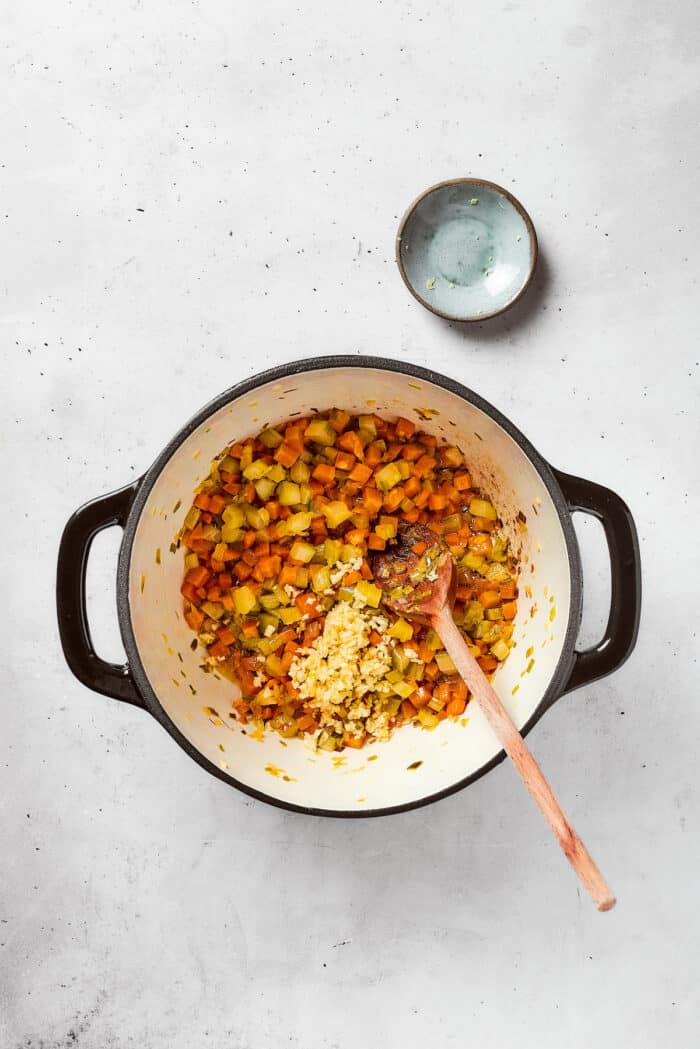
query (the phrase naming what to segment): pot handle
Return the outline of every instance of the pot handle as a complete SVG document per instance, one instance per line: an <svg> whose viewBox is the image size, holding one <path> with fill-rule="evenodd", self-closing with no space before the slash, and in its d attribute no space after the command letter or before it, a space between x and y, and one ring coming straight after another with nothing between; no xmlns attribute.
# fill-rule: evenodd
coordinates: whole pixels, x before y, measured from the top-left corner
<svg viewBox="0 0 700 1049"><path fill-rule="evenodd" d="M612 490L590 481L555 470L555 475L570 509L593 515L602 523L607 541L611 565L611 605L607 624L602 641L589 649L575 652L575 660L569 679L562 692L568 692L608 675L620 667L633 651L638 635L641 606L641 563L637 532L631 512L625 502Z"/></svg>
<svg viewBox="0 0 700 1049"><path fill-rule="evenodd" d="M114 492L91 501L78 509L68 520L61 539L58 556L56 594L59 632L64 654L72 673L91 690L146 709L132 678L129 666L113 664L101 659L94 650L87 619L85 584L88 556L93 539L102 530L116 525L123 526L141 481L137 481Z"/></svg>

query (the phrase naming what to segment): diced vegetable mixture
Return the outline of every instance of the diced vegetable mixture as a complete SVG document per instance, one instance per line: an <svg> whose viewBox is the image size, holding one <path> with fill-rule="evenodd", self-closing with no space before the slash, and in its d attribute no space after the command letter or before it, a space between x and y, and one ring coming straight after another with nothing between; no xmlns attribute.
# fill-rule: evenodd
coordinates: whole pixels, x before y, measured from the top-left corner
<svg viewBox="0 0 700 1049"><path fill-rule="evenodd" d="M232 702L238 721L268 727L286 738L303 735L318 748L333 751L387 738L394 729L410 722L432 730L444 719L463 716L469 695L434 630L398 616L383 604L381 590L373 581L372 552L390 549L403 523L426 523L448 546L459 570L455 618L485 673L491 674L509 654L517 605L516 565L493 504L474 486L462 452L419 430L409 419L386 420L373 414L354 416L338 408L264 429L256 437L235 443L218 456L185 518L178 544L185 548L184 616L205 651L205 664L238 683L241 695Z"/></svg>

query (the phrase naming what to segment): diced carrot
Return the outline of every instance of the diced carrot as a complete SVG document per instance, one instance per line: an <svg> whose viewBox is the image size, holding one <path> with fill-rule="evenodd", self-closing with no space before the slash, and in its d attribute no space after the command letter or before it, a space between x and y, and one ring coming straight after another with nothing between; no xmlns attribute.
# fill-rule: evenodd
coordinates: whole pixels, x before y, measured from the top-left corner
<svg viewBox="0 0 700 1049"><path fill-rule="evenodd" d="M377 535L374 531L368 537L367 545L369 549L383 551L386 547L386 540Z"/></svg>
<svg viewBox="0 0 700 1049"><path fill-rule="evenodd" d="M302 448L298 446L296 447L290 444L285 440L276 450L274 454L274 459L283 466L289 468L295 463L301 454Z"/></svg>
<svg viewBox="0 0 700 1049"><path fill-rule="evenodd" d="M369 465L376 466L382 461L382 456L383 454L381 446L376 442L372 442L365 450L365 460Z"/></svg>
<svg viewBox="0 0 700 1049"><path fill-rule="evenodd" d="M222 644L230 646L234 644L236 640L235 635L228 626L222 626L217 630L216 635L218 639Z"/></svg>
<svg viewBox="0 0 700 1049"><path fill-rule="evenodd" d="M409 443L404 446L402 450L401 457L409 462L418 460L423 453L424 449L419 443Z"/></svg>
<svg viewBox="0 0 700 1049"><path fill-rule="evenodd" d="M397 438L405 441L410 439L415 432L416 428L415 424L411 421L400 416L396 421L395 430Z"/></svg>
<svg viewBox="0 0 700 1049"><path fill-rule="evenodd" d="M317 598L314 594L302 593L295 598L295 603L299 611L304 615L308 615L309 619L314 619L322 615L322 610Z"/></svg>
<svg viewBox="0 0 700 1049"><path fill-rule="evenodd" d="M480 533L470 537L468 541L468 545L471 552L476 554L485 555L490 553L492 549L492 541L490 536L486 534Z"/></svg>
<svg viewBox="0 0 700 1049"><path fill-rule="evenodd" d="M210 497L209 508L210 512L216 515L220 514L226 505L226 501L222 495L218 493Z"/></svg>
<svg viewBox="0 0 700 1049"><path fill-rule="evenodd" d="M364 451L362 443L358 434L353 430L348 430L339 437L337 443L338 447L353 454L357 459L364 459Z"/></svg>
<svg viewBox="0 0 700 1049"><path fill-rule="evenodd" d="M336 469L347 471L351 471L355 465L356 461L355 457L352 453L341 450L337 452L334 465Z"/></svg>
<svg viewBox="0 0 700 1049"><path fill-rule="evenodd" d="M368 480L372 473L372 469L364 464L359 462L353 466L348 477L352 480L362 485Z"/></svg>
<svg viewBox="0 0 700 1049"><path fill-rule="evenodd" d="M415 507L410 510L404 511L402 512L402 516L403 520L409 523L413 523L419 520L420 513L419 509Z"/></svg>
<svg viewBox="0 0 700 1049"><path fill-rule="evenodd" d="M335 476L335 466L325 463L320 463L312 470L312 477L318 481L324 486L329 486L334 482Z"/></svg>
<svg viewBox="0 0 700 1049"><path fill-rule="evenodd" d="M301 731L306 731L313 730L318 726L314 719L310 714L305 714L296 719L297 728Z"/></svg>
<svg viewBox="0 0 700 1049"><path fill-rule="evenodd" d="M425 552L427 548L427 543L424 541L420 541L413 544L411 548L413 552L418 556L422 556Z"/></svg>
<svg viewBox="0 0 700 1049"><path fill-rule="evenodd" d="M493 590L486 590L479 594L478 600L484 608L489 609L497 607L500 604L501 600L499 593Z"/></svg>
<svg viewBox="0 0 700 1049"><path fill-rule="evenodd" d="M422 455L416 462L413 468L414 475L420 477L424 477L434 469L436 465L436 461L434 457L427 455Z"/></svg>
<svg viewBox="0 0 700 1049"><path fill-rule="evenodd" d="M401 713L406 720L411 720L416 714L417 710L413 703L408 699L404 699L401 704Z"/></svg>
<svg viewBox="0 0 700 1049"><path fill-rule="evenodd" d="M426 666L425 673L432 681L439 676L440 672L436 662L433 661Z"/></svg>
<svg viewBox="0 0 700 1049"><path fill-rule="evenodd" d="M344 537L347 542L352 545L359 546L364 543L368 535L368 529L355 528L348 531Z"/></svg>
<svg viewBox="0 0 700 1049"><path fill-rule="evenodd" d="M513 601L504 602L502 605L502 612L504 620L510 620L514 619L517 613L517 602L513 600Z"/></svg>
<svg viewBox="0 0 700 1049"><path fill-rule="evenodd" d="M367 561L363 560L360 570L360 573L363 579L368 580L373 579L373 573Z"/></svg>
<svg viewBox="0 0 700 1049"><path fill-rule="evenodd" d="M345 576L343 580L344 585L352 585L362 579L362 574L358 571L352 571Z"/></svg>
<svg viewBox="0 0 700 1049"><path fill-rule="evenodd" d="M210 655L216 658L223 659L227 658L230 654L230 649L219 641L214 642L207 650Z"/></svg>
<svg viewBox="0 0 700 1049"><path fill-rule="evenodd" d="M406 497L413 498L420 491L421 485L418 478L412 476L407 479L404 485L404 489Z"/></svg>
<svg viewBox="0 0 700 1049"><path fill-rule="evenodd" d="M355 749L360 749L363 747L366 737L366 733L361 733L360 735L354 736L346 734L343 737L343 742L345 746Z"/></svg>
<svg viewBox="0 0 700 1049"><path fill-rule="evenodd" d="M498 665L498 661L495 656L485 655L478 658L477 661L482 670L487 673L494 671Z"/></svg>
<svg viewBox="0 0 700 1049"><path fill-rule="evenodd" d="M371 514L375 514L381 509L383 500L380 492L375 488L365 488L363 494L363 507Z"/></svg>
<svg viewBox="0 0 700 1049"><path fill-rule="evenodd" d="M462 698L456 697L449 701L446 707L447 716L456 717L461 715L464 711L466 707L466 700Z"/></svg>
<svg viewBox="0 0 700 1049"><path fill-rule="evenodd" d="M230 593L222 594L221 602L223 606L227 611L232 612L235 610L235 605L232 597Z"/></svg>
<svg viewBox="0 0 700 1049"><path fill-rule="evenodd" d="M515 581L508 581L500 584L499 589L500 595L502 599L510 600L516 598L516 585Z"/></svg>
<svg viewBox="0 0 700 1049"><path fill-rule="evenodd" d="M243 582L250 578L252 574L252 568L247 563L241 560L236 563L233 570L234 574L240 582Z"/></svg>
<svg viewBox="0 0 700 1049"><path fill-rule="evenodd" d="M201 492L197 494L194 500L194 506L204 511L208 510L210 501L209 496L206 492Z"/></svg>
<svg viewBox="0 0 700 1049"><path fill-rule="evenodd" d="M369 640L371 644L376 645L382 643L383 639L381 634L375 630L371 630L369 636Z"/></svg>
<svg viewBox="0 0 700 1049"><path fill-rule="evenodd" d="M279 582L281 586L290 585L294 585L296 578L296 566L285 564L282 568L279 575Z"/></svg>
<svg viewBox="0 0 700 1049"><path fill-rule="evenodd" d="M411 695L411 702L415 708L420 708L426 706L432 697L432 690L427 684L421 684Z"/></svg>
<svg viewBox="0 0 700 1049"><path fill-rule="evenodd" d="M180 588L181 594L189 601L194 603L197 598L197 590L190 582L183 582Z"/></svg>
<svg viewBox="0 0 700 1049"><path fill-rule="evenodd" d="M187 572L186 581L189 582L196 587L202 586L210 577L210 571L205 567L201 565Z"/></svg>
<svg viewBox="0 0 700 1049"><path fill-rule="evenodd" d="M405 491L402 485L398 485L384 495L383 508L389 512L395 511L401 503L405 495Z"/></svg>
<svg viewBox="0 0 700 1049"><path fill-rule="evenodd" d="M194 632L199 630L205 618L204 613L202 613L200 609L193 605L184 613L185 620Z"/></svg>
<svg viewBox="0 0 700 1049"><path fill-rule="evenodd" d="M241 631L244 636L248 638L254 638L259 636L259 630L257 622L255 619L244 619L241 624Z"/></svg>
<svg viewBox="0 0 700 1049"><path fill-rule="evenodd" d="M467 472L460 472L455 475L453 481L455 487L459 492L471 488L471 475Z"/></svg>
<svg viewBox="0 0 700 1049"><path fill-rule="evenodd" d="M448 500L444 494L440 492L433 492L429 497L429 505L430 509L435 511L444 509L447 505Z"/></svg>

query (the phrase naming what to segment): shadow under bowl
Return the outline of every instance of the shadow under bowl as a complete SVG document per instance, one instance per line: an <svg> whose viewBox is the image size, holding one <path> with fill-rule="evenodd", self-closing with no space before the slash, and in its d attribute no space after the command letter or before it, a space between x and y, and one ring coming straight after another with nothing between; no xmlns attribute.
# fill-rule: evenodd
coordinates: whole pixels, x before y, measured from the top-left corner
<svg viewBox="0 0 700 1049"><path fill-rule="evenodd" d="M518 301L530 285L537 261L538 245L533 223L520 202L505 189L491 182L473 178L461 178L440 183L426 190L410 207L400 223L396 243L396 259L402 278L415 298L430 311L448 320L474 322L497 316Z"/></svg>

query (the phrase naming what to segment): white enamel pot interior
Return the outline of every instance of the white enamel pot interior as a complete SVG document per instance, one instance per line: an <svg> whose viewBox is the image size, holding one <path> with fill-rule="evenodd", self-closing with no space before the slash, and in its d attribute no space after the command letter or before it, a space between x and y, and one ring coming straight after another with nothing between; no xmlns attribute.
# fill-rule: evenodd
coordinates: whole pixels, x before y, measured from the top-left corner
<svg viewBox="0 0 700 1049"><path fill-rule="evenodd" d="M520 590L512 653L495 675L494 686L519 729L527 729L570 684L582 601L579 559L569 510L553 472L509 422L476 395L448 379L409 365L380 359L337 357L301 362L269 372L233 388L202 412L173 440L142 480L112 497L123 502L108 522L125 525L118 574L119 619L129 664L106 681L78 671L66 624L62 624L63 647L74 671L93 688L145 706L195 759L211 772L243 790L277 804L314 813L350 816L400 811L450 793L489 769L503 756L499 744L474 703L460 721L445 720L432 732L409 726L397 730L388 742L336 754L313 752L302 739L282 740L275 732L257 733L229 716L237 691L231 682L203 670L200 653L192 650L193 635L182 616L183 551L169 552L197 484L207 476L211 460L228 444L255 434L262 426L336 406L354 413L371 411L387 417L407 416L429 432L462 448L475 481L494 502L521 562Z"/></svg>

